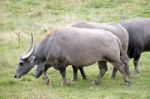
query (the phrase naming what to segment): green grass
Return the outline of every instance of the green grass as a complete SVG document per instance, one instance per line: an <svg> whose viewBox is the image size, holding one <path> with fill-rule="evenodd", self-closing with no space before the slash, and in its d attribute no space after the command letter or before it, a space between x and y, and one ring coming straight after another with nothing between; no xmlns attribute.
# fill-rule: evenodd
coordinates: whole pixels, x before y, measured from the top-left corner
<svg viewBox="0 0 150 99"><path fill-rule="evenodd" d="M56 28L78 21L106 22L110 22L112 21L119 22L120 18L120 13L121 9L126 19L130 18L139 17L150 17L150 5L149 0L86 0L1 0L0 3L0 99L78 99L140 99L150 99L150 78L149 80L150 70L150 53L143 53L140 62L140 74L136 76L133 72L133 65L131 59L129 63L130 65L132 85L129 87L125 86L122 78L119 72L115 79L110 79L111 71L113 66L109 66L109 70L104 77L100 86L95 87L91 82L95 80L98 73L98 69L96 65L84 68L89 80L84 81L79 78L78 81L72 82L71 86L61 86L61 78L58 71L50 69L48 73L50 80L50 85L48 86L45 85L41 78L37 79L32 77L32 71L30 71L28 75L25 76L20 79L14 79L13 75L14 76L16 68L16 64L19 56L27 47L30 41L30 33L33 33L38 43L45 35L49 31L54 28ZM67 67L67 79L71 81L72 71L71 67ZM18 42L17 35L15 34L21 33L20 48Z"/></svg>

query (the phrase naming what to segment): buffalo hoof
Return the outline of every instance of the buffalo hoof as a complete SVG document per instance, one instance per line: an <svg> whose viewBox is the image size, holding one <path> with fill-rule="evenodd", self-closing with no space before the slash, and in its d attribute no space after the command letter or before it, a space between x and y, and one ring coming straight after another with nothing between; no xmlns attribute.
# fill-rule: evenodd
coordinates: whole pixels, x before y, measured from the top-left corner
<svg viewBox="0 0 150 99"><path fill-rule="evenodd" d="M77 81L79 79L75 78L72 78L72 81Z"/></svg>
<svg viewBox="0 0 150 99"><path fill-rule="evenodd" d="M130 86L131 85L131 81L128 76L127 78L126 76L125 80L125 84L128 86Z"/></svg>
<svg viewBox="0 0 150 99"><path fill-rule="evenodd" d="M82 80L87 80L87 77L81 77Z"/></svg>
<svg viewBox="0 0 150 99"><path fill-rule="evenodd" d="M135 75L136 74L139 74L139 71L138 70L134 70Z"/></svg>
<svg viewBox="0 0 150 99"><path fill-rule="evenodd" d="M117 75L111 75L110 79L114 79L116 76Z"/></svg>
<svg viewBox="0 0 150 99"><path fill-rule="evenodd" d="M131 86L131 81L127 81L129 82L125 82L126 87L127 86Z"/></svg>

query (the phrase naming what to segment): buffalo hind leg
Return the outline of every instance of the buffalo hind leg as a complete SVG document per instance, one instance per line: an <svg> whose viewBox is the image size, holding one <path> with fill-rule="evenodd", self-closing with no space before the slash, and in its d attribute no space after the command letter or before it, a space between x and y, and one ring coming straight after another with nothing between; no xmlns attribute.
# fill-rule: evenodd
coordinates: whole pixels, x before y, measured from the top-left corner
<svg viewBox="0 0 150 99"><path fill-rule="evenodd" d="M137 50L135 50L134 55L134 63L133 61L134 65L134 71L136 74L139 73L138 66L139 60L141 55L141 51Z"/></svg>
<svg viewBox="0 0 150 99"><path fill-rule="evenodd" d="M100 61L99 63L98 61L99 73L99 74L96 80L95 81L95 85L99 85L101 81L101 80L108 69L106 61Z"/></svg>
<svg viewBox="0 0 150 99"><path fill-rule="evenodd" d="M77 76L78 72L78 68L80 71L82 79L86 80L87 78L87 77L84 71L83 67L79 66L81 67L73 66L72 65L73 71L73 76L72 80L75 81L76 81L78 77L77 78L78 74Z"/></svg>
<svg viewBox="0 0 150 99"><path fill-rule="evenodd" d="M73 73L73 75L72 80L75 81L77 80L78 68L78 67L72 65Z"/></svg>
<svg viewBox="0 0 150 99"><path fill-rule="evenodd" d="M128 57L126 53L123 53L122 57L121 55L121 60L122 62L125 66L125 70L128 76L130 77L130 73L128 63ZM115 78L117 71L117 70L114 66L112 73L111 78Z"/></svg>
<svg viewBox="0 0 150 99"><path fill-rule="evenodd" d="M128 66L128 63L129 59L126 53L123 53L122 57L121 55L121 60L125 66L125 71L130 78L129 64Z"/></svg>
<svg viewBox="0 0 150 99"><path fill-rule="evenodd" d="M120 71L120 72L123 76L123 78L126 84L129 85L130 83L130 78L126 71L125 72L125 67L123 63L121 62L112 62L112 63L116 69Z"/></svg>
<svg viewBox="0 0 150 99"><path fill-rule="evenodd" d="M85 80L87 79L87 77L84 71L83 67L80 66L79 68L81 75L82 79Z"/></svg>
<svg viewBox="0 0 150 99"><path fill-rule="evenodd" d="M125 71L130 78L130 73L128 64L124 63L125 67ZM117 70L114 66L112 73L111 78L115 78L117 71Z"/></svg>

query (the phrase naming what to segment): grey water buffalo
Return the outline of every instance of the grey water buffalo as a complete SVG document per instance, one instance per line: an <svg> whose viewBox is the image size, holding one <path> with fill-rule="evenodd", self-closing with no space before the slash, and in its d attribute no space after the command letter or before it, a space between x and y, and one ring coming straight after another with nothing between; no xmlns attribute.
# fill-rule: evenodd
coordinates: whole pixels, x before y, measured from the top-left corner
<svg viewBox="0 0 150 99"><path fill-rule="evenodd" d="M100 71L98 76L96 80L95 81L95 85L100 84L102 78L107 70L107 66L103 65L104 62L107 61L113 64L114 67L119 70L123 77L126 84L130 83L130 80L128 75L125 71L125 67L121 60L120 60L122 52L122 46L120 40L114 35L110 32L105 30L95 29L87 29L71 27L64 27L66 28L61 28L56 30L51 33L51 36L47 35L40 44L36 47L35 48L34 43L30 43L33 44L30 46L32 46L28 51L28 52L22 55L19 60L15 76L17 79L21 73L22 72L27 72L31 69L27 68L33 65L39 65L40 63L44 63L49 64L54 68L59 71L63 79L63 84L67 84L66 77L66 68L68 65L79 66L79 67L84 66L88 66L93 64L98 61L98 66Z"/></svg>
<svg viewBox="0 0 150 99"><path fill-rule="evenodd" d="M35 65L36 68L36 64L45 65L44 67L40 68L38 68L39 73L38 73L34 75L37 79L42 73L42 69L43 71L43 77L42 77L46 84L50 83L49 82L49 80L46 74L48 68L52 66L49 65L44 63L46 62L44 60L40 60L39 62L39 59L37 64L37 62L33 62L31 65L30 61L31 61L36 57L32 57L31 55L31 57L26 59L26 57L30 54L31 54L34 49L32 49L36 46L33 44L33 37L31 33L31 42L30 46L25 53L24 53L19 57L19 61L17 65L18 69L17 67L15 78L19 78L28 73ZM78 70L79 68L82 78L83 79L85 80L87 76L86 75L83 70L83 68L79 67ZM41 55L43 55L42 50L41 53L40 51ZM75 67L76 66L73 66L73 71ZM50 33L49 36L50 38ZM74 77L73 80L75 79ZM40 72L41 70L41 74Z"/></svg>
<svg viewBox="0 0 150 99"><path fill-rule="evenodd" d="M130 75L129 73L128 62L127 49L128 51L128 43L129 37L127 32L126 29L119 24L117 23L100 23L84 22L78 22L74 23L68 26L82 28L98 29L103 29L109 31L115 35L120 39L122 46L123 51L122 53L121 60L125 66L127 74ZM39 77L41 75L42 69L38 69L42 67L38 66L39 67L36 67L34 75ZM77 78L78 67L77 69L76 66L73 66L73 79L76 80ZM44 76L46 75L45 70L46 72L48 68L51 67L50 65L46 64L46 66L43 70L44 72ZM81 73L81 77L83 73L84 74L83 76L85 75L84 71L82 67L79 67ZM116 69L113 69L112 77L115 77L115 73L113 72L116 72ZM105 62L103 62L103 65L107 66L107 63Z"/></svg>
<svg viewBox="0 0 150 99"><path fill-rule="evenodd" d="M134 69L135 73L139 73L138 67L138 63L142 52L149 51L150 51L150 18L135 18L133 19L132 19L122 23L122 26L128 31L129 35L129 43L128 54L129 58L134 58Z"/></svg>
<svg viewBox="0 0 150 99"><path fill-rule="evenodd" d="M127 54L128 46L129 37L128 33L125 28L120 25L120 24L112 22L113 23L100 23L84 22L77 22L70 25L73 27L84 28L99 29L103 29L109 31L115 35L120 39L122 46L123 52L121 57L121 61L124 63L125 67L125 69L128 75L130 76L128 62L128 58ZM110 77L115 77L115 73L113 73L117 71L116 70L114 67L112 74L113 75ZM107 66L107 64L105 63L103 64Z"/></svg>

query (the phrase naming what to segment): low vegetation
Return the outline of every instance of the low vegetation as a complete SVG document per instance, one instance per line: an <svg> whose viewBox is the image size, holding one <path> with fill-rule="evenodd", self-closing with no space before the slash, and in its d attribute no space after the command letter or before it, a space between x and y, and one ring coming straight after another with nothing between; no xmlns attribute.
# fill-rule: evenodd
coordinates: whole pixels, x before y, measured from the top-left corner
<svg viewBox="0 0 150 99"><path fill-rule="evenodd" d="M109 70L104 77L101 86L94 86L92 83L95 79L98 73L98 68L96 64L85 68L85 71L88 77L86 81L80 79L80 74L78 81L71 81L72 73L72 69L71 66L67 68L67 79L72 82L71 86L61 86L61 78L58 71L51 68L48 73L50 81L50 85L48 86L45 85L41 78L37 79L32 77L33 70L28 74L20 79L14 79L15 70L19 55L27 48L30 41L30 33L33 33L37 43L50 31L50 30L67 25L73 22L80 21L103 22L120 22L120 16L121 10L126 19L137 17L150 17L150 5L149 0L1 0L0 3L0 99L78 99L140 99L150 99L150 81L149 77L150 73L150 53L144 53L141 58L139 66L140 74L136 75L133 72L133 65L131 59L129 63L130 65L132 84L130 87L125 86L120 73L118 73L116 79L110 79L111 72L113 67L109 64Z"/></svg>

